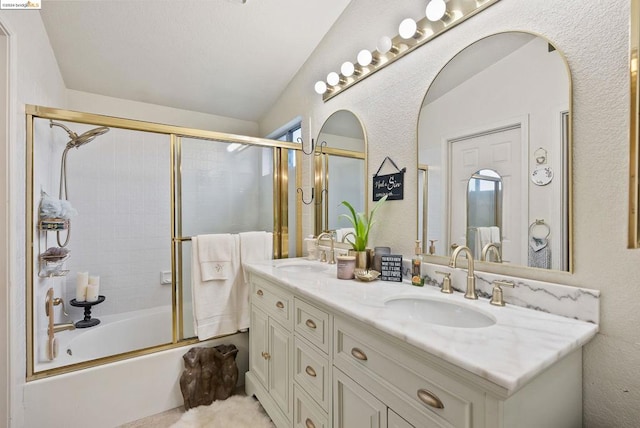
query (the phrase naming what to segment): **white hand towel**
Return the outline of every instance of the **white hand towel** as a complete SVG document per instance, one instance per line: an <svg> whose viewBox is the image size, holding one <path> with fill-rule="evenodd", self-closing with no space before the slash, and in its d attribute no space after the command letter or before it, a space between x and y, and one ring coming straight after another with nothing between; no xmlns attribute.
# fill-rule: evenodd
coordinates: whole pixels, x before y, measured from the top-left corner
<svg viewBox="0 0 640 428"><path fill-rule="evenodd" d="M237 294L238 300L237 306L238 310L238 327L240 331L249 328L250 320L249 291L250 293L249 276L244 266L246 263L270 260L273 258L273 234L269 232L245 232L239 234L240 242L240 258L242 266L242 279L238 284Z"/></svg>
<svg viewBox="0 0 640 428"><path fill-rule="evenodd" d="M230 270L232 269L231 263L232 255L232 250L234 246L234 239L232 235L228 234L216 234L212 235L199 235L197 238L197 244L194 248L197 246L198 259L200 264L201 281L222 280L227 280L232 278Z"/></svg>
<svg viewBox="0 0 640 428"><path fill-rule="evenodd" d="M237 294L238 284L243 282L240 272L239 237L230 235L231 241L229 252L229 260L226 271L227 279L213 282L201 281L202 275L200 270L202 265L199 253L199 246L200 237L192 237L192 248L191 277L194 323L194 328L199 339L203 340L222 335L238 332L238 301Z"/></svg>
<svg viewBox="0 0 640 428"><path fill-rule="evenodd" d="M490 232L490 238L492 243L499 244L501 243L500 228L496 226L491 226L490 228L489 226Z"/></svg>

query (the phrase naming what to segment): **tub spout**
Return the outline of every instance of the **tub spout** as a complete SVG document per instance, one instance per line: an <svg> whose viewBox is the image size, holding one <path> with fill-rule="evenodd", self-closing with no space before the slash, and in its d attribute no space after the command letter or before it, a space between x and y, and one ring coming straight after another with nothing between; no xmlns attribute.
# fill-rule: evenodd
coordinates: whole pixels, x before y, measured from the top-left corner
<svg viewBox="0 0 640 428"><path fill-rule="evenodd" d="M54 324L53 327L53 333L56 333L67 330L73 330L77 327L72 323L61 323L59 324Z"/></svg>

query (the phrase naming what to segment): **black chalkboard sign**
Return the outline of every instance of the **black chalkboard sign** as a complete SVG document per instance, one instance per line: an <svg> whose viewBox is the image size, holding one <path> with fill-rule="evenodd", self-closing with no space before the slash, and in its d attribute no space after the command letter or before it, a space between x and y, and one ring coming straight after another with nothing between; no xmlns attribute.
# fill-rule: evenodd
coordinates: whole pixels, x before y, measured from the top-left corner
<svg viewBox="0 0 640 428"><path fill-rule="evenodd" d="M381 274L380 279L384 281L402 282L402 255L381 255Z"/></svg>
<svg viewBox="0 0 640 428"><path fill-rule="evenodd" d="M387 200L403 200L404 178L404 173L402 172L386 175L374 176L373 181L373 201L377 201L386 195L388 195Z"/></svg>
<svg viewBox="0 0 640 428"><path fill-rule="evenodd" d="M388 200L403 200L404 183L404 174L407 168L399 169L393 160L387 156L381 164L377 172L373 176L373 201L378 201L386 195ZM386 161L389 161L398 172L385 175L378 175Z"/></svg>

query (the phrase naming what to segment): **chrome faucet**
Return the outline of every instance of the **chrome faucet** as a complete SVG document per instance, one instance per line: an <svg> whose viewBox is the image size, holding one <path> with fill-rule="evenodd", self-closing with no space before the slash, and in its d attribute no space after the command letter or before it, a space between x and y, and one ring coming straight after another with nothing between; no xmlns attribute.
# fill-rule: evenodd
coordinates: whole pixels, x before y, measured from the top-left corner
<svg viewBox="0 0 640 428"><path fill-rule="evenodd" d="M456 268L457 259L460 253L464 251L468 262L467 270L467 285L466 292L464 297L468 299L478 299L475 286L474 263L472 252L467 246L458 246L453 252L451 258L450 267Z"/></svg>
<svg viewBox="0 0 640 428"><path fill-rule="evenodd" d="M334 241L335 243L334 235L334 231L326 231L328 232L323 232L319 234L316 240L316 246L317 248L320 244L320 240L327 235L330 239L331 244L329 258L328 263L330 264L334 264L336 263L335 258ZM321 259L322 262L327 261L326 259L323 260Z"/></svg>
<svg viewBox="0 0 640 428"><path fill-rule="evenodd" d="M489 254L491 251L496 254L496 258L498 263L502 263L502 261L499 246L495 243L487 243L482 250L481 257L481 261L490 261L488 258Z"/></svg>

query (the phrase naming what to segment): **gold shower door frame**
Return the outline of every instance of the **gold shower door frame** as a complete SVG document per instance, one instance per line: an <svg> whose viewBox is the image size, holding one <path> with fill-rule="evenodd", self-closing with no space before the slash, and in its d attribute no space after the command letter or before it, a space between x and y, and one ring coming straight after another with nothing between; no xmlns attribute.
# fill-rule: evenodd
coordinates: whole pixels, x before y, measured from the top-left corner
<svg viewBox="0 0 640 428"><path fill-rule="evenodd" d="M185 137L227 143L235 143L273 149L273 216L274 258L288 258L288 242L289 238L288 225L289 218L288 211L289 198L288 189L288 150L294 150L299 161L301 146L295 143L155 123L32 105L26 105L26 212L26 329L27 367L26 380L30 381L170 349L198 343L198 338L184 338L184 327L182 319L183 290L182 271L182 243L192 238L182 236L181 147L181 139ZM34 242L35 231L34 216L36 207L34 203L34 121L36 119L56 120L154 133L167 135L170 139L171 247L173 339L171 343L156 346L37 372L34 371L34 294L33 290L35 273ZM301 231L301 205L299 200L296 204L296 229ZM301 249L301 233L296 233L297 240L296 247ZM295 176L296 186L300 186L300 172Z"/></svg>

